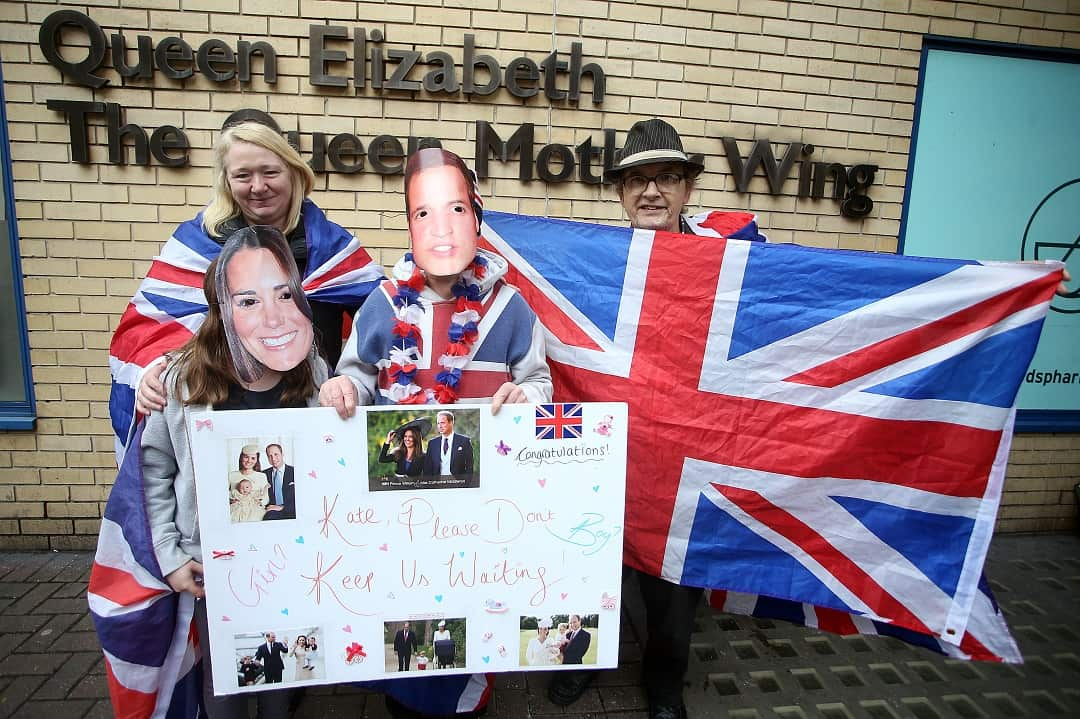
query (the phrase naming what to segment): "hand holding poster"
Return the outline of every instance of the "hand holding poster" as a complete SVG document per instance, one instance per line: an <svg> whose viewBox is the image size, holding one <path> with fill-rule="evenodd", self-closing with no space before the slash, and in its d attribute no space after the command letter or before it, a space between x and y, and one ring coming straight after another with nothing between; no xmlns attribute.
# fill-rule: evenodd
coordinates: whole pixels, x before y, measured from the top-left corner
<svg viewBox="0 0 1080 719"><path fill-rule="evenodd" d="M455 405L451 415L432 407L374 407L344 422L329 408L193 414L190 433L195 464L215 688L220 694L250 691L275 682L333 683L421 672L468 673L584 665L613 668L617 664L627 415L625 404L508 405L495 417L486 406Z"/></svg>

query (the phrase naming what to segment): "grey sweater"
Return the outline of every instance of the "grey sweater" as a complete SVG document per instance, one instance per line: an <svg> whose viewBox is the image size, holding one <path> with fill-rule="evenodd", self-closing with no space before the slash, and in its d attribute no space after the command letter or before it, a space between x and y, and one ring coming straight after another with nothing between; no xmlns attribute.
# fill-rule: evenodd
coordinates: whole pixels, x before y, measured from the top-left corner
<svg viewBox="0 0 1080 719"><path fill-rule="evenodd" d="M151 412L147 419L140 446L146 506L156 558L165 577L191 560L202 562L193 464L188 435L189 413L213 409L207 405L184 405L189 394L187 386L180 382L177 391L170 392L164 412ZM313 368L316 387L320 386L328 377L326 364L319 358ZM176 366L174 362L162 377L167 387L174 387ZM316 393L308 398L308 407L318 406L318 398Z"/></svg>

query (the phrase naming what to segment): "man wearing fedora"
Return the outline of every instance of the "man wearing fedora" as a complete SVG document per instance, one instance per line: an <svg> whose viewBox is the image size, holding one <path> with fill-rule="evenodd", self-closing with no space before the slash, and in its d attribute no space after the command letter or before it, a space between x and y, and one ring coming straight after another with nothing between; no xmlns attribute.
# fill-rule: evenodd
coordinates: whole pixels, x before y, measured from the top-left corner
<svg viewBox="0 0 1080 719"><path fill-rule="evenodd" d="M604 179L613 183L624 210L634 228L641 229L753 240L766 239L758 231L753 214L741 212L709 212L690 217L682 214L704 165L700 155L686 155L678 132L665 121L656 118L637 122L631 128L615 165L604 173ZM624 577L636 581L646 610L647 638L643 658L643 680L648 698L650 719L681 719L687 715L682 697L684 678L687 670L693 620L703 592L701 588L681 586L625 566ZM548 697L556 704L569 705L581 696L596 674L593 669L558 673L549 684Z"/></svg>

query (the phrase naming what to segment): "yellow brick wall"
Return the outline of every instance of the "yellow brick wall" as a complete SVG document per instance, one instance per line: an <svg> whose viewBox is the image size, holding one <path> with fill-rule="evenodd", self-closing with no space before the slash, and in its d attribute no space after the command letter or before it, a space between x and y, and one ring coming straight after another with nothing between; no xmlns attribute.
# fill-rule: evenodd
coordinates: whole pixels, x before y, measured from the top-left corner
<svg viewBox="0 0 1080 719"><path fill-rule="evenodd" d="M665 0L634 2L595 0L457 0L402 2L307 0L97 0L78 5L11 0L0 3L0 37L38 419L35 432L0 432L0 547L91 547L115 471L107 409L109 336L152 257L178 222L193 216L208 197L210 146L225 114L247 105L269 110L285 129L299 129L306 157L313 132L353 132L367 145L377 134L431 136L472 159L476 119L491 122L504 141L522 122L535 123L538 147L548 142L602 144L602 127L618 130L617 145L634 120L660 114L678 127L689 150L706 154L707 169L691 199L694 208L754 208L771 239L818 246L896 251L923 33L1054 47L1080 48L1080 3L1076 0L867 0L785 1L773 0ZM460 61L465 33L475 34L477 51L505 62L523 54L538 62L554 48L565 58L574 42L582 42L584 61L599 63L607 75L607 97L600 106L513 98L505 89L471 102L455 97L315 87L308 82L308 25L326 23L384 32L384 47L448 52ZM101 71L112 84L98 92L66 81L45 59L36 42L42 19L64 7L88 14L108 35L121 30L131 46L140 33L159 41L176 33L194 47L207 39L268 41L278 52L278 83L213 84L198 74L187 80L120 80L107 59ZM769 197L764 177L754 178L749 195L736 194L719 139L735 136L745 154L754 138L770 138L778 154L792 141L814 144L819 161L878 164L872 215L860 221L840 217L835 201L796 199L794 179L785 184L786 196ZM1077 522L1071 486L1080 480L1080 435L1030 435L1016 438L998 527L1008 531L1063 529ZM183 129L192 145L186 169L108 165L104 120L93 119L90 165L71 163L64 117L44 106L47 99L94 100L124 104L125 120L149 130L168 123ZM400 176L320 174L314 196L336 221L354 230L383 264L392 264L405 245ZM492 209L621 223L621 210L610 190L574 182L558 185L517 181L517 166L494 162L483 190ZM351 63L334 67L335 74L351 74Z"/></svg>

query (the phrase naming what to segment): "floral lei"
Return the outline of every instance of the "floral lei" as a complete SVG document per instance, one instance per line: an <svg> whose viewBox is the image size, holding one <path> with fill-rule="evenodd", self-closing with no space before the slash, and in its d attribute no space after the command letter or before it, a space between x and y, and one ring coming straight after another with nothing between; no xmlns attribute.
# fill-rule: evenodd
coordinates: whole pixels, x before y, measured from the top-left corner
<svg viewBox="0 0 1080 719"><path fill-rule="evenodd" d="M412 253L407 253L399 269L409 273L408 279L396 279L397 292L393 300L395 318L392 332L395 337L394 345L390 349L389 358L381 362L393 382L388 391L391 399L398 404L422 404L427 403L454 404L458 398L457 390L462 370L469 362L471 349L477 338L481 307L479 281L483 279L487 271L487 260L478 254L451 288L456 301L456 307L448 329L449 347L437 362L443 369L437 374L435 388L425 389L413 382L418 369L420 330L418 324L425 309L418 298L426 283L424 272L415 265Z"/></svg>

